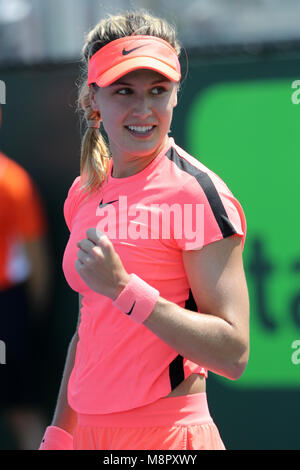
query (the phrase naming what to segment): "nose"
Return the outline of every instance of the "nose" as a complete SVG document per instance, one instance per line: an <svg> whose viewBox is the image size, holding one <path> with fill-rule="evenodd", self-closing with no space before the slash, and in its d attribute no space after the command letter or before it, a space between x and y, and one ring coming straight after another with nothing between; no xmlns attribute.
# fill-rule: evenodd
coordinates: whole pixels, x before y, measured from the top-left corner
<svg viewBox="0 0 300 470"><path fill-rule="evenodd" d="M137 117L138 117L142 120L146 119L146 118L152 114L152 110L150 101L148 97L144 96L136 99L132 107L132 116Z"/></svg>

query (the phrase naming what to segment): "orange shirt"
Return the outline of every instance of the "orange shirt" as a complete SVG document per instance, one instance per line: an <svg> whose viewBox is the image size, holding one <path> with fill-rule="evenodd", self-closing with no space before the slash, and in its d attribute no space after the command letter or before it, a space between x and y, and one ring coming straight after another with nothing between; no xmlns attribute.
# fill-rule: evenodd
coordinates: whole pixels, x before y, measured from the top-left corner
<svg viewBox="0 0 300 470"><path fill-rule="evenodd" d="M18 164L0 152L0 290L5 289L19 282L23 281L29 276L30 270L30 264L22 247L23 241L38 238L44 235L46 231L46 221L39 195L28 173Z"/></svg>

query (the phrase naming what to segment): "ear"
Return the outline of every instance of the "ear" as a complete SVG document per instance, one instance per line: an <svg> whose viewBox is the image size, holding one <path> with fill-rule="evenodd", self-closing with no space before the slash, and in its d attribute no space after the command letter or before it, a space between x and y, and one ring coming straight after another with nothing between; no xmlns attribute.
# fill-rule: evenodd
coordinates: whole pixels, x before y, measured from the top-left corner
<svg viewBox="0 0 300 470"><path fill-rule="evenodd" d="M95 91L93 87L91 87L90 91L91 107L92 108L94 112L98 112L100 115L100 111L95 99Z"/></svg>

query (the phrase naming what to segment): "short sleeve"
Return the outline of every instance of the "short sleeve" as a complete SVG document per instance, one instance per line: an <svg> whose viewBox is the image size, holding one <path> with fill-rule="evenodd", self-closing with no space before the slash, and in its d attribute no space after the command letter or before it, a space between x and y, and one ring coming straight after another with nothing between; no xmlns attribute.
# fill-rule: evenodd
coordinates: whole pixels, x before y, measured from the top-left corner
<svg viewBox="0 0 300 470"><path fill-rule="evenodd" d="M174 226L173 236L178 247L184 251L200 249L211 243L230 236L240 236L242 239L242 248L244 248L246 233L246 219L242 206L232 193L224 182L218 176L211 172L211 174L200 171L191 176L189 181L184 184L180 192L179 198L181 209L181 216L179 221Z"/></svg>
<svg viewBox="0 0 300 470"><path fill-rule="evenodd" d="M68 192L67 198L65 200L63 208L64 215L65 221L68 227L70 232L71 232L72 228L72 222L77 208L79 204L79 200L81 195L80 192L80 177L78 176L73 182Z"/></svg>

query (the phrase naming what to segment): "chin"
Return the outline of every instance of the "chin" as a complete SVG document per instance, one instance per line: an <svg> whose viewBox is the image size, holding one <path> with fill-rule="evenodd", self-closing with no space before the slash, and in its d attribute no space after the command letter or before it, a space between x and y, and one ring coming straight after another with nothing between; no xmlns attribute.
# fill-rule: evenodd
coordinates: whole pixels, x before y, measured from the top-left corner
<svg viewBox="0 0 300 470"><path fill-rule="evenodd" d="M154 153L161 145L161 143L151 143L143 142L141 143L136 145L135 147L129 148L126 151L126 153L131 153L129 154L142 157L146 157Z"/></svg>

